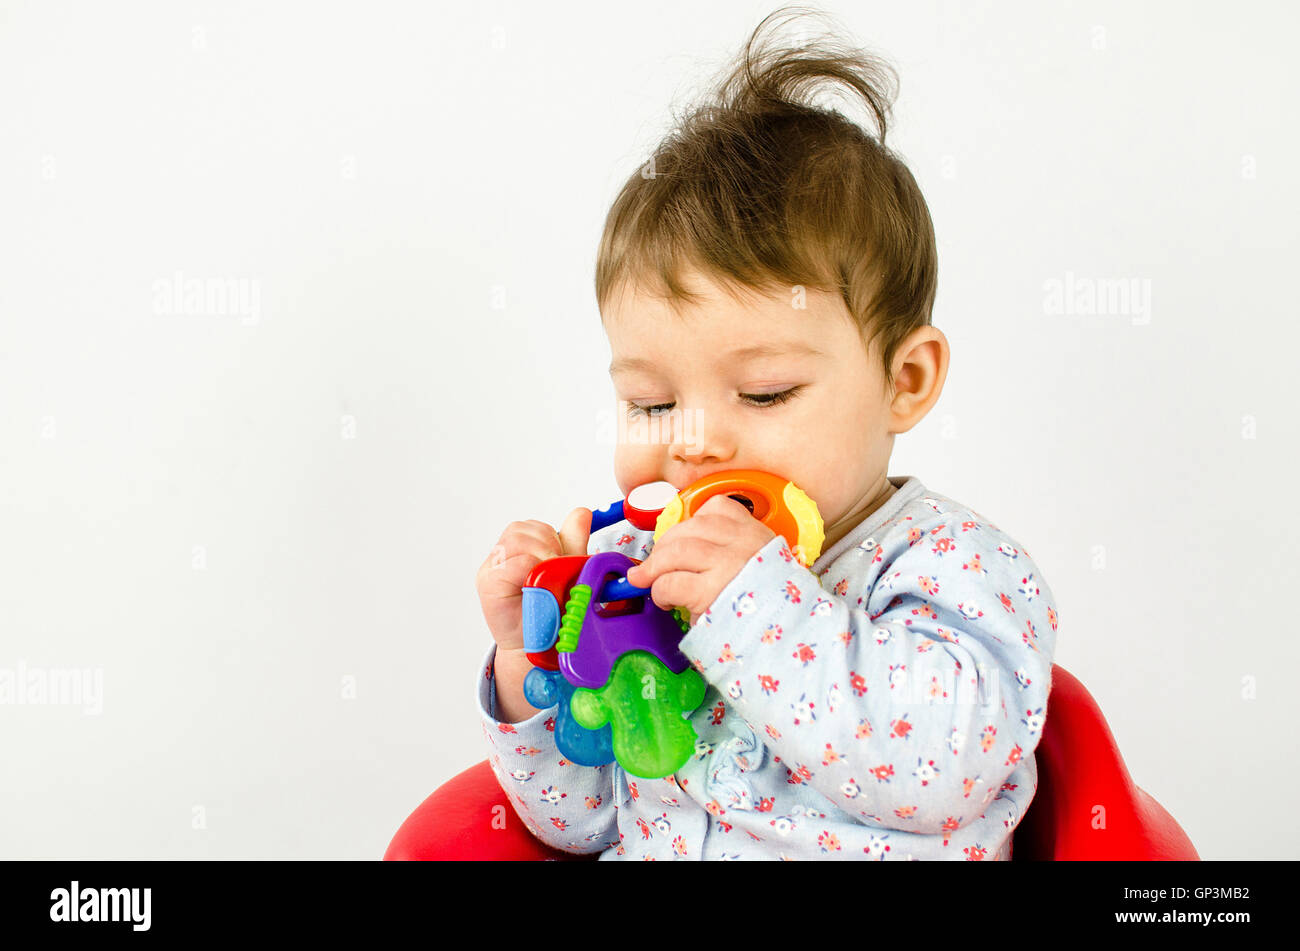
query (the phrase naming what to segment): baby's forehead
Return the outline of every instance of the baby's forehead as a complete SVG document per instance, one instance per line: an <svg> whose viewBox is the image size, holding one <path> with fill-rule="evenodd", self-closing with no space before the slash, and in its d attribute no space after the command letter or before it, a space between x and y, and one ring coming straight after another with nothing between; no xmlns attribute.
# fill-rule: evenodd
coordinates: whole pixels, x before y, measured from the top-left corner
<svg viewBox="0 0 1300 951"><path fill-rule="evenodd" d="M747 364L812 368L817 364L839 363L858 355L861 331L840 294L813 287L772 282L749 286L730 280L711 280L696 272L680 274L678 286L686 296L676 295L660 280L625 281L602 307L601 315L612 353L610 373L616 376L640 371L665 373L685 362L699 372L705 367L727 375Z"/></svg>
<svg viewBox="0 0 1300 951"><path fill-rule="evenodd" d="M677 317L654 310L625 310L612 315L605 325L612 355L611 369L644 367L648 363L675 363L691 357L690 362L713 362L727 370L742 361L768 361L793 362L835 361L854 354L858 328L846 315L767 309L701 308Z"/></svg>
<svg viewBox="0 0 1300 951"><path fill-rule="evenodd" d="M711 350L706 340L700 340L699 345L705 359L690 361L695 364L704 364L720 375L743 365L765 361L778 361L806 366L832 357L832 349L819 347L812 342L800 341L756 341L732 346L730 341L725 345ZM616 349L609 368L612 375L630 372L643 371L650 372L671 367L676 361L655 349L643 357L637 349L630 349L626 352Z"/></svg>
<svg viewBox="0 0 1300 951"><path fill-rule="evenodd" d="M630 291L610 300L601 310L602 323L611 337L635 338L650 335L688 335L712 342L762 342L812 345L819 341L842 336L846 329L855 330L857 326L841 296L795 286L789 293L748 291L741 295L714 293L691 299L670 298L656 293Z"/></svg>

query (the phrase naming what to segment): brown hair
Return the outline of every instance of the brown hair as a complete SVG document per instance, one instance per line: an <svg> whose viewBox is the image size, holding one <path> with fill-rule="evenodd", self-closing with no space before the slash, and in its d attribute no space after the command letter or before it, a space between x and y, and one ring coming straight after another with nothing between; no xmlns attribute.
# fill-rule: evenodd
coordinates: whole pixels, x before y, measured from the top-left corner
<svg viewBox="0 0 1300 951"><path fill-rule="evenodd" d="M890 66L866 52L829 41L771 50L757 41L767 23L817 11L785 6L766 17L755 29L737 63L716 90L716 98L698 107L661 142L648 163L628 178L607 215L597 257L594 289L601 310L623 282L667 300L675 311L679 302L699 300L680 280L682 268L699 270L739 297L745 287L769 292L803 286L840 294L868 344L878 338L887 386L897 346L916 328L929 325L937 283L937 252L932 221L919 187L904 163L884 146L886 120L896 92L897 75ZM842 82L865 101L879 131L876 139L838 112L807 105L804 93L822 77Z"/></svg>

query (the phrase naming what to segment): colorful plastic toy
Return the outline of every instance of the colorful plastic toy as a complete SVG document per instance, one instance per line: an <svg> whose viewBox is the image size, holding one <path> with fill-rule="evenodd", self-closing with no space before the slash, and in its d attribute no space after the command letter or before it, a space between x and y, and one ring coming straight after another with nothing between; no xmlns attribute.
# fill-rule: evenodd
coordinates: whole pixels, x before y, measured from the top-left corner
<svg viewBox="0 0 1300 951"><path fill-rule="evenodd" d="M717 495L724 494L744 503L753 516L787 541L793 554L806 567L810 567L819 557L824 539L824 525L815 502L791 482L773 474L756 470L730 470L712 474L699 480L686 488L665 508L657 520L654 537L656 541L664 531L693 514L707 501Z"/></svg>
<svg viewBox="0 0 1300 951"><path fill-rule="evenodd" d="M612 724L613 752L621 766L630 774L644 778L659 778L673 774L688 761L693 752L698 737L687 717L704 702L706 683L693 668L674 673L650 652L636 650L622 654L614 664L607 683L598 689L576 688L572 698L572 715L579 724L592 730Z"/></svg>
<svg viewBox="0 0 1300 951"><path fill-rule="evenodd" d="M569 593L590 555L557 556L539 563L530 572L522 589L522 624L526 656L535 666L525 679L523 686L526 701L542 710L556 705L555 736L556 746L565 758L579 765L600 766L614 761L611 732L608 726L595 730L585 729L574 720L571 713L571 699L574 688L559 671L559 656L555 646L562 618L560 606L569 599Z"/></svg>
<svg viewBox="0 0 1300 951"><path fill-rule="evenodd" d="M616 659L631 651L646 651L656 657L672 672L679 673L689 668L689 661L677 646L687 628L678 618L658 607L648 595L649 591L637 599L638 606L623 611L591 604L592 590L603 590L607 581L625 579L627 570L638 562L621 552L603 552L588 557L571 592L557 638L560 670L573 686L597 689L608 683Z"/></svg>
<svg viewBox="0 0 1300 951"><path fill-rule="evenodd" d="M642 530L654 530L661 509L643 509L633 506L627 498L615 502L599 510L594 511L590 532L592 533L626 518L633 526Z"/></svg>
<svg viewBox="0 0 1300 951"><path fill-rule="evenodd" d="M592 723L589 729L577 720L571 705L575 689L558 671L535 667L525 678L523 688L526 701L540 709L557 706L554 736L557 748L566 759L576 764L586 766L601 766L615 761L611 727L602 723Z"/></svg>
<svg viewBox="0 0 1300 951"><path fill-rule="evenodd" d="M571 555L548 559L533 567L523 586L521 607L524 647L530 661L537 667L555 671L559 671L558 660L554 647L562 615L562 607L568 599L568 593L589 556L583 555Z"/></svg>
<svg viewBox="0 0 1300 951"><path fill-rule="evenodd" d="M628 773L644 778L658 778L676 771L690 756L698 736L683 714L690 715L703 701L706 684L677 646L688 625L656 605L645 593L630 606L615 610L612 605L592 604L593 591L601 592L611 580L622 580L636 560L619 552L604 552L589 556L572 588L557 637L560 673L575 687L571 701L574 720L589 730L612 728L613 754Z"/></svg>
<svg viewBox="0 0 1300 951"><path fill-rule="evenodd" d="M543 710L557 704L556 743L564 757L582 765L602 765L614 758L631 774L644 778L659 778L677 771L692 755L697 736L687 717L703 702L706 684L677 646L690 625L683 610L664 611L650 599L650 590L628 583L625 572L639 561L619 552L554 557L535 566L522 590L524 645L535 668L524 682L526 700ZM695 513L710 498L724 493L742 502L753 515L785 538L800 561L809 567L818 557L824 536L822 522L814 502L789 481L759 470L730 470L701 479L671 498L661 511L634 507L627 498L593 511L592 533L624 519L644 531L654 527L656 541L666 529Z"/></svg>

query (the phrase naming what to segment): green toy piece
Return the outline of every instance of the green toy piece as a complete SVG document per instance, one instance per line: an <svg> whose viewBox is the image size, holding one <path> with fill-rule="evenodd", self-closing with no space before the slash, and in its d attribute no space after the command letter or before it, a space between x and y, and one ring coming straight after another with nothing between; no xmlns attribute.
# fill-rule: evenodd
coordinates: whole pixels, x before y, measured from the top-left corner
<svg viewBox="0 0 1300 951"><path fill-rule="evenodd" d="M691 713L703 703L707 685L699 673L690 667L679 674L672 673L657 657L646 651L629 651L618 658L605 685L598 689L576 688L571 699L571 713L579 725L594 730L611 723L613 751L618 762L627 772L641 778L661 778L672 774L686 763L694 751L697 735L692 725L683 715Z"/></svg>
<svg viewBox="0 0 1300 951"><path fill-rule="evenodd" d="M558 652L572 652L576 650L580 633L592 595L590 586L583 584L576 584L571 587L569 599L566 603L565 610L557 636L556 648Z"/></svg>

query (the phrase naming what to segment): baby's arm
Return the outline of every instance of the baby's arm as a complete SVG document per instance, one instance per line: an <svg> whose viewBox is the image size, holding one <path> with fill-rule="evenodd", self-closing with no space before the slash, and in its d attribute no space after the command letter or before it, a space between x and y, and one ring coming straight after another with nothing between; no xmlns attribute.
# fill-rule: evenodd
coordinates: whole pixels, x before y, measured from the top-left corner
<svg viewBox="0 0 1300 951"><path fill-rule="evenodd" d="M1055 640L1054 599L1027 556L988 523L956 519L950 513L915 522L909 535L896 534L887 548L857 549L846 557L866 559L849 573L864 581L875 561L884 565L872 589L853 592L843 570L825 579L845 594L823 591L816 575L797 563L781 537L771 540L731 582L682 642L682 649L791 771L791 782L806 782L848 812L891 827L930 834L965 826L983 811L1021 760L1031 755L1040 737Z"/></svg>
<svg viewBox="0 0 1300 951"><path fill-rule="evenodd" d="M544 711L534 709L531 718L512 723L497 719L502 714L495 702L494 649L490 651L479 688L478 701L485 736L490 746L489 764L518 815L536 838L556 849L581 853L600 851L618 841L617 812L612 795L613 766L588 768L571 763L559 753L554 738L556 706Z"/></svg>
<svg viewBox="0 0 1300 951"><path fill-rule="evenodd" d="M524 680L534 667L525 650L505 650L498 648L493 659L493 676L495 688L495 716L502 724L515 724L531 718L539 711L526 700L523 688Z"/></svg>

